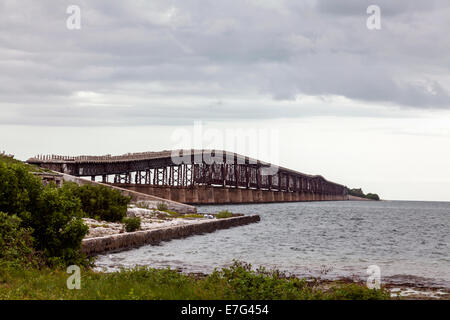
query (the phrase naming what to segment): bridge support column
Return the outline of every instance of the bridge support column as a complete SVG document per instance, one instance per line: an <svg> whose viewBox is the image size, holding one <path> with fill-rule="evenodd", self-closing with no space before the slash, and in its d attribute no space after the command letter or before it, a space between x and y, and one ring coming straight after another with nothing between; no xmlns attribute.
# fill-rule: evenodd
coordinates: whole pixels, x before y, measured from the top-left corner
<svg viewBox="0 0 450 320"><path fill-rule="evenodd" d="M224 203L230 203L229 188L213 188L215 203L223 204Z"/></svg>
<svg viewBox="0 0 450 320"><path fill-rule="evenodd" d="M255 202L259 203L264 202L263 196L263 190L254 190L253 193L253 202ZM268 192L269 191L264 191L264 192Z"/></svg>
<svg viewBox="0 0 450 320"><path fill-rule="evenodd" d="M170 200L179 202L183 203L186 202L186 197L185 190L184 188L176 187L171 187L173 188L168 188L166 189L170 189Z"/></svg>
<svg viewBox="0 0 450 320"><path fill-rule="evenodd" d="M185 192L186 202L189 203L199 203L199 198L198 189L196 188L187 188L186 190L185 188Z"/></svg>
<svg viewBox="0 0 450 320"><path fill-rule="evenodd" d="M299 193L299 201L306 201L305 193L302 191L300 192Z"/></svg>
<svg viewBox="0 0 450 320"><path fill-rule="evenodd" d="M274 191L268 190L263 192L263 197L262 201L265 202L274 202L275 200Z"/></svg>
<svg viewBox="0 0 450 320"><path fill-rule="evenodd" d="M184 188L178 188L178 191L180 194L178 202L185 203L186 201L186 189Z"/></svg>
<svg viewBox="0 0 450 320"><path fill-rule="evenodd" d="M230 188L229 190L230 198L230 202L233 203L242 203L242 194L241 189L237 188Z"/></svg>
<svg viewBox="0 0 450 320"><path fill-rule="evenodd" d="M253 190L247 189L242 189L241 192L242 198L242 202L245 203L249 203L253 202Z"/></svg>
<svg viewBox="0 0 450 320"><path fill-rule="evenodd" d="M198 188L197 198L198 196L198 202L204 204L214 204L215 202L214 192L212 188L207 186L202 186Z"/></svg>
<svg viewBox="0 0 450 320"><path fill-rule="evenodd" d="M283 193L279 191L275 191L274 194L274 201L277 202L282 202L283 200Z"/></svg>

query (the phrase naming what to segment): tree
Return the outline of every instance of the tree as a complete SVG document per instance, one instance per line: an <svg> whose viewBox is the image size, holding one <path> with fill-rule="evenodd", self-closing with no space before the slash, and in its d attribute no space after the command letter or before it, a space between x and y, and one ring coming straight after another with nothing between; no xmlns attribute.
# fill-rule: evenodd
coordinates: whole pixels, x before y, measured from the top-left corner
<svg viewBox="0 0 450 320"><path fill-rule="evenodd" d="M120 191L99 185L89 185L79 186L73 183L71 184L65 184L63 187L71 190L81 201L82 209L87 215L89 217L99 220L103 220L113 222L121 221L126 215L130 198L122 195Z"/></svg>
<svg viewBox="0 0 450 320"><path fill-rule="evenodd" d="M0 161L0 211L18 215L19 217L30 212L33 208L35 203L43 188L42 183L39 178L30 173L27 167L21 164L6 164Z"/></svg>

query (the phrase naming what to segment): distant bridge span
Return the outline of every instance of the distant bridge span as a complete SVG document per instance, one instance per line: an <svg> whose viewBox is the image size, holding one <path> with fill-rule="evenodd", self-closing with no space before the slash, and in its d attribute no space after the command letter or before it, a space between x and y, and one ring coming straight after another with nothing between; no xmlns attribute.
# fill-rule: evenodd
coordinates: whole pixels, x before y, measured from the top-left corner
<svg viewBox="0 0 450 320"><path fill-rule="evenodd" d="M132 190L157 196L171 200L185 203L199 204L240 203L268 202L343 200L348 200L347 188L340 184L329 181L319 175L309 175L238 154L219 150L195 150L169 150L157 152L130 153L118 156L78 156L40 155L26 160L31 164L35 164L48 169L76 176L83 176Z"/></svg>

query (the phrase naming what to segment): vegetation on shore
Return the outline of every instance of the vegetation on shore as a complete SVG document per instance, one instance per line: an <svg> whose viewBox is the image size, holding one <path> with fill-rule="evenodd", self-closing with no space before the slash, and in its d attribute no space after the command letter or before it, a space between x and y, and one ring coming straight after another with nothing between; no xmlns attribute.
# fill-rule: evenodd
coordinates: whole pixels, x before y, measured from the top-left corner
<svg viewBox="0 0 450 320"><path fill-rule="evenodd" d="M91 260L81 253L81 243L88 231L88 226L82 221L84 217L99 217L104 220L113 221L120 221L126 216L127 206L130 200L114 190L101 186L79 186L75 184L64 184L61 189L52 184L44 186L40 178L32 174L35 168L9 157L0 156L0 252L14 251L14 243L9 240L23 238L27 240L18 244L18 251L27 251L27 260L46 266L64 266L72 264L87 266L91 264ZM28 251L21 246L27 245Z"/></svg>
<svg viewBox="0 0 450 320"><path fill-rule="evenodd" d="M361 188L356 189L356 188L352 189L348 189L348 193L353 196L379 201L380 199L380 198L378 194L370 193L365 194Z"/></svg>
<svg viewBox="0 0 450 320"><path fill-rule="evenodd" d="M101 185L89 185L79 186L75 183L69 183L65 182L62 188L66 188L76 196L81 202L83 212L85 212L86 216L97 220L113 222L120 222L126 217L128 208L131 198L123 196L118 190L109 188Z"/></svg>
<svg viewBox="0 0 450 320"><path fill-rule="evenodd" d="M315 281L309 282L304 280L286 276L277 271L269 271L262 269L252 270L250 265L236 262L233 266L220 270L216 270L212 274L200 277L198 276L182 274L174 270L165 269L138 268L110 273L101 273L86 269L81 271L81 289L67 289L67 282L68 275L64 270L43 268L45 269L16 269L0 267L0 299L149 299L178 299L182 300L223 299L238 299L242 300L253 299L271 300L282 299L343 299L347 300L364 299L390 299L389 292L384 289L376 290L357 284L347 284L336 281L330 288L325 288Z"/></svg>
<svg viewBox="0 0 450 320"><path fill-rule="evenodd" d="M133 232L139 230L141 227L141 219L138 217L127 217L123 219L123 222L125 226L125 230L128 232Z"/></svg>
<svg viewBox="0 0 450 320"><path fill-rule="evenodd" d="M231 212L227 210L222 210L224 211L220 211L216 216L217 219L229 218L233 216L232 212Z"/></svg>

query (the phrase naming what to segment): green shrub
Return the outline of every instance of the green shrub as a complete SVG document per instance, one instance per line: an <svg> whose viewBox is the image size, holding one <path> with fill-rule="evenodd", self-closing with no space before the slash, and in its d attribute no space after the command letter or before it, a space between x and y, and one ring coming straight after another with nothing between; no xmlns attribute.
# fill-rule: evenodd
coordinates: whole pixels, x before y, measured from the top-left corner
<svg viewBox="0 0 450 320"><path fill-rule="evenodd" d="M14 163L10 164L0 161L0 211L13 215L15 214L19 216L31 212L37 199L43 188L43 185L40 179L29 172L28 168L24 165Z"/></svg>
<svg viewBox="0 0 450 320"><path fill-rule="evenodd" d="M131 232L139 230L141 227L141 219L138 217L128 217L123 219L123 222L125 226L125 230L128 232Z"/></svg>
<svg viewBox="0 0 450 320"><path fill-rule="evenodd" d="M353 196L370 199L373 200L380 200L380 197L376 194L371 193L365 194L361 188L356 189L356 188L352 189L347 189L348 193L349 194Z"/></svg>
<svg viewBox="0 0 450 320"><path fill-rule="evenodd" d="M369 199L379 201L380 199L381 198L377 195L379 194L368 193L365 197Z"/></svg>
<svg viewBox="0 0 450 320"><path fill-rule="evenodd" d="M32 231L31 229L26 229L21 227L21 219L15 215L9 215L0 211L0 261L8 262L11 264L20 263L19 264L27 264L32 262L35 255L33 248L33 239L31 235Z"/></svg>
<svg viewBox="0 0 450 320"><path fill-rule="evenodd" d="M390 299L390 293L384 288L378 290L370 289L363 285L357 284L347 284L335 283L328 289L318 286L313 282L307 282L306 280L288 276L277 270L267 270L264 268L259 268L253 271L251 265L243 262L235 261L231 267L215 271L203 280L203 285L206 290L214 290L214 294L222 299L259 300L276 300L280 299L287 300L299 299L303 300L308 299L329 299L333 300L344 299L362 300L373 299Z"/></svg>
<svg viewBox="0 0 450 320"><path fill-rule="evenodd" d="M251 299L261 300L296 299L320 299L323 292L314 290L304 279L290 278L279 271L260 268L254 271L251 265L246 263L235 261L233 265L229 268L224 268L220 270L215 270L205 281L205 286L218 288L218 294L224 299L240 299L244 300Z"/></svg>
<svg viewBox="0 0 450 320"><path fill-rule="evenodd" d="M36 249L42 251L52 264L66 263L69 264L82 264L84 257L80 254L81 242L88 231L88 227L83 223L82 218L84 214L81 208L81 201L69 190L64 188L46 187L42 192L37 201L34 208L33 213L28 215L24 220L24 226L33 228L33 234Z"/></svg>
<svg viewBox="0 0 450 320"><path fill-rule="evenodd" d="M348 193L351 195L359 197L365 197L365 195L362 189L360 188L352 188L354 189L350 189L349 188Z"/></svg>
<svg viewBox="0 0 450 320"><path fill-rule="evenodd" d="M229 218L233 216L233 215L230 211L226 210L222 210L224 211L220 211L216 216L216 218L220 219L225 218Z"/></svg>
<svg viewBox="0 0 450 320"><path fill-rule="evenodd" d="M25 246L32 245L36 251L36 256L43 256L48 264L87 264L88 260L80 253L81 241L89 229L81 219L84 214L81 208L81 202L69 188L58 189L53 185L44 187L40 179L32 174L29 166L18 162L7 162L0 159L0 211L7 212L12 220L7 220L3 215L4 232L8 230L16 232L25 243L9 242L8 251L10 256L12 250L18 253L22 252L24 257L27 255ZM6 234L5 237L12 238Z"/></svg>
<svg viewBox="0 0 450 320"><path fill-rule="evenodd" d="M130 202L130 197L123 196L120 191L99 185L90 185L78 186L75 184L65 184L63 187L71 190L81 201L82 209L89 218L99 219L111 222L119 222L126 216L128 205Z"/></svg>
<svg viewBox="0 0 450 320"><path fill-rule="evenodd" d="M167 211L168 209L168 208L167 204L163 203L164 202L159 202L157 205L157 209L160 211Z"/></svg>
<svg viewBox="0 0 450 320"><path fill-rule="evenodd" d="M342 284L331 288L327 294L327 299L331 299L334 300L338 299L345 300L385 300L390 299L390 295L389 291L384 288L378 289L370 289L365 286L363 286L356 284Z"/></svg>

